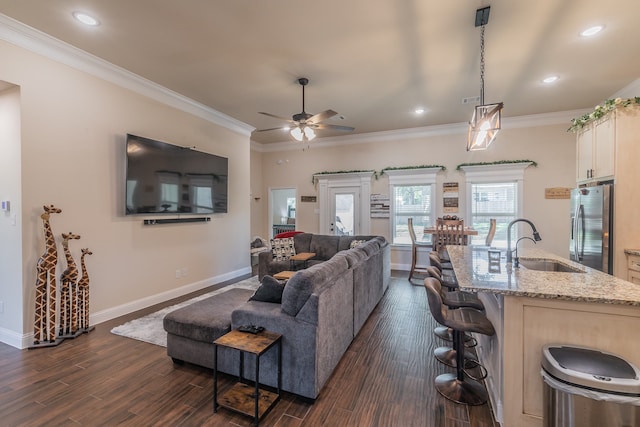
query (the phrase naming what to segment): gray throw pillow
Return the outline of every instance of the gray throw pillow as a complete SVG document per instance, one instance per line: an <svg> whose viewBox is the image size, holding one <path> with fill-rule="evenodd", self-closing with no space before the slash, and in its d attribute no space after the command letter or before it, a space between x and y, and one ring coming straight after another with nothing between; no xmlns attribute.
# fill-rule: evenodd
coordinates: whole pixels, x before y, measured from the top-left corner
<svg viewBox="0 0 640 427"><path fill-rule="evenodd" d="M265 275L260 286L250 298L249 301L259 301L275 303L281 303L282 298L282 294L284 290L284 284L279 281L271 276Z"/></svg>

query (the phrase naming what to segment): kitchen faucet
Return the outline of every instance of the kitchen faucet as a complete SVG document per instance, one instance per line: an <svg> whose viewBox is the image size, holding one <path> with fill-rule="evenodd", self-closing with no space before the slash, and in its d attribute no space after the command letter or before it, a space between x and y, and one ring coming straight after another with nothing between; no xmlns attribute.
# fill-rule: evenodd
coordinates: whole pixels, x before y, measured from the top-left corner
<svg viewBox="0 0 640 427"><path fill-rule="evenodd" d="M534 224L530 220L523 218L519 218L510 222L507 229L507 242L508 246L507 249L506 260L507 264L513 263L512 255L511 242L511 229L514 224L518 222L524 222L528 223L531 227L533 232L533 236L534 242L542 240ZM518 266L517 249L517 241L516 244L516 267Z"/></svg>

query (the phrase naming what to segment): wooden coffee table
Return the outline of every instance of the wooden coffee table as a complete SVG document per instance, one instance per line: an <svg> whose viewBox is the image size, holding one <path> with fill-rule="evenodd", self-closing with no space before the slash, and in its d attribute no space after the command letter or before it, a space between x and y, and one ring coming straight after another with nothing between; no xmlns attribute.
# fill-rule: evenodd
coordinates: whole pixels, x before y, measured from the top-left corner
<svg viewBox="0 0 640 427"><path fill-rule="evenodd" d="M290 271L286 270L288 271L282 271L273 275L274 278L278 280L282 280L286 281L290 279L296 272L294 271Z"/></svg>
<svg viewBox="0 0 640 427"><path fill-rule="evenodd" d="M255 426L258 426L259 421L275 404L280 399L281 381L282 349L281 334L264 330L255 334L233 330L214 341L214 364L213 399L213 412L217 412L219 405L236 412L253 417ZM230 348L240 351L240 361L238 382L218 399L217 374L218 346ZM275 345L278 350L277 392L273 392L260 388L259 377L260 357ZM255 380L252 388L243 377L244 353L254 354L255 360Z"/></svg>
<svg viewBox="0 0 640 427"><path fill-rule="evenodd" d="M298 266L302 265L302 268L307 268L308 262L311 259L316 256L316 253L306 252L302 252L292 256L289 258L290 262L290 270L295 271Z"/></svg>

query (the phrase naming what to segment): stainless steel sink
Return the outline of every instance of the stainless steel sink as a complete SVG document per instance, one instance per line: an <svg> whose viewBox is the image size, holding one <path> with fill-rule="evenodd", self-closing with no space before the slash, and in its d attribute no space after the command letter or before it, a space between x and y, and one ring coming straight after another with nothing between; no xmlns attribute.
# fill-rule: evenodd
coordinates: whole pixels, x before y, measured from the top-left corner
<svg viewBox="0 0 640 427"><path fill-rule="evenodd" d="M575 273L583 273L585 272L577 268L566 265L558 262L554 260L547 259L543 260L537 260L519 259L520 266L521 266L531 270L544 271L558 272Z"/></svg>

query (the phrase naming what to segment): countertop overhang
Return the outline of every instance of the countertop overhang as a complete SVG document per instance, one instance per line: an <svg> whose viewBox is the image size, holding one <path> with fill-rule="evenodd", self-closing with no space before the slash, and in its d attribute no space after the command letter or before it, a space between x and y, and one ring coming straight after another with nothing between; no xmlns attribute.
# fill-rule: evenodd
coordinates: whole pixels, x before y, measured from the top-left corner
<svg viewBox="0 0 640 427"><path fill-rule="evenodd" d="M465 291L482 292L525 297L624 305L640 306L640 286L558 256L552 253L534 248L526 248L519 251L520 260L551 260L582 271L581 273L531 270L523 267L517 268L507 265L505 260L506 250L502 249L500 262L488 263L488 247L458 246L446 246L460 287Z"/></svg>

